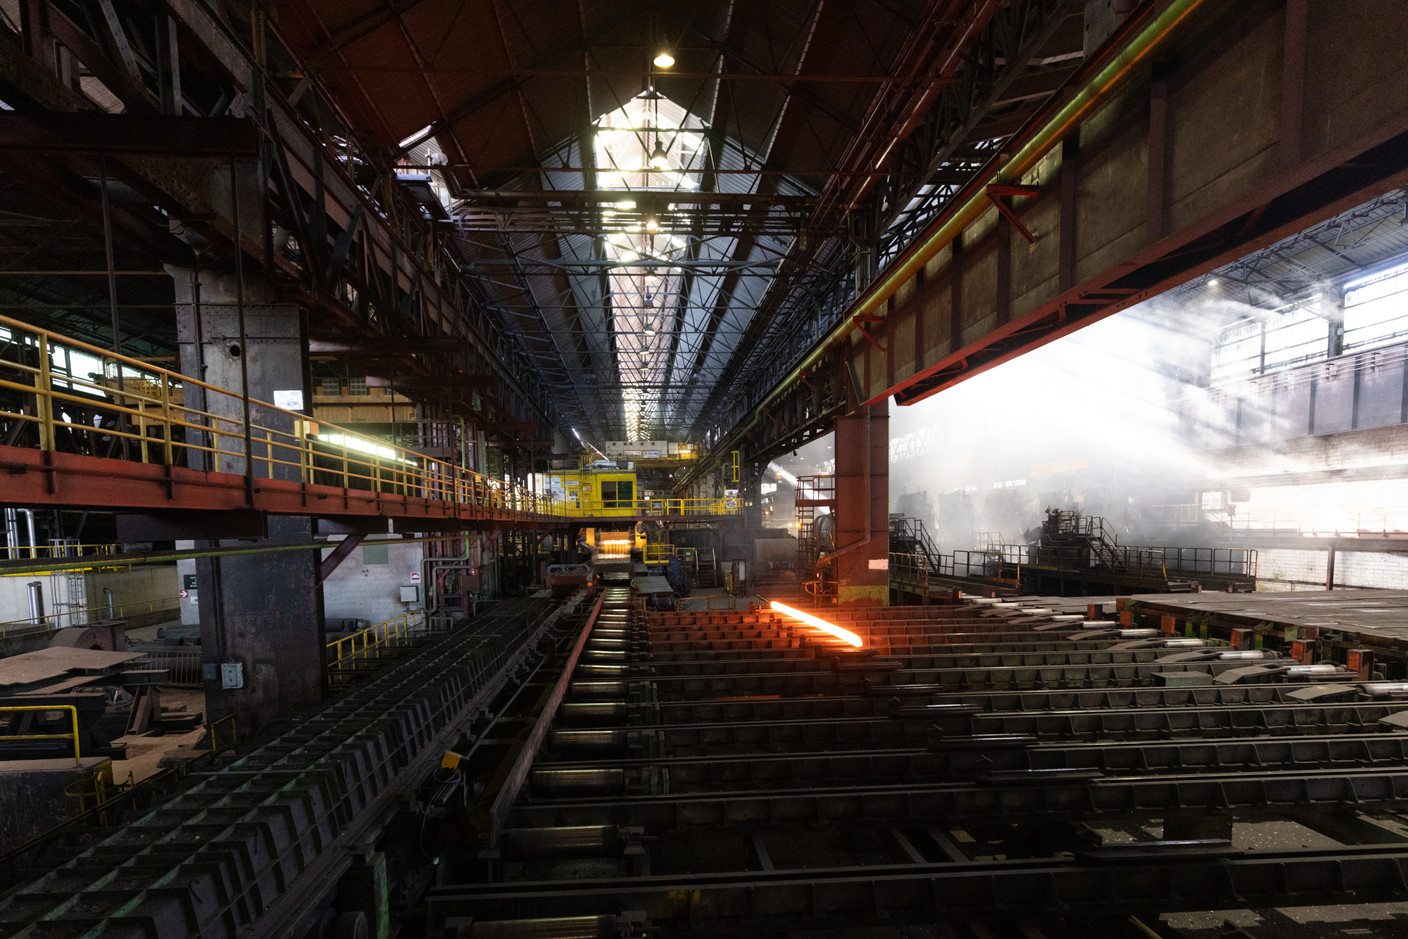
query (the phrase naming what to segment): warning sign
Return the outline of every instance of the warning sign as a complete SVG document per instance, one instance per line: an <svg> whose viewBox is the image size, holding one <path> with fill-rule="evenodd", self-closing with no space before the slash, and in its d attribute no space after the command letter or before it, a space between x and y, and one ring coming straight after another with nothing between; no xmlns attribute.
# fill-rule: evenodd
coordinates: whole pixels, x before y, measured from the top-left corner
<svg viewBox="0 0 1408 939"><path fill-rule="evenodd" d="M410 575L410 581L414 583L420 581L421 577L420 572L412 572Z"/></svg>

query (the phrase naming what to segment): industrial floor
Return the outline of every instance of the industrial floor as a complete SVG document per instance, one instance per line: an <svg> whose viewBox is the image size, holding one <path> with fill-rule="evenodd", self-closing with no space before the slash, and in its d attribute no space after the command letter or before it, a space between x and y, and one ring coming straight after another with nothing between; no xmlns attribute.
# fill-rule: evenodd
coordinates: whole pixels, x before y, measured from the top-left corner
<svg viewBox="0 0 1408 939"><path fill-rule="evenodd" d="M1334 663L1305 664L1268 649L1235 650L1224 642L1149 629L1121 628L1113 598L1020 598L830 615L863 638L858 650L771 612L623 612L590 633L560 711L484 868L461 883L441 883L428 899L428 928L473 921L493 935L834 936L1213 936L1302 937L1408 935L1408 802L1408 697L1398 685L1368 681ZM1386 607L1395 600L1344 595L1329 605L1306 596L1285 607L1259 597L1179 596L1189 615L1215 606L1266 622Z"/></svg>
<svg viewBox="0 0 1408 939"><path fill-rule="evenodd" d="M1391 661L1369 659L1367 678L1336 659L1370 635L1392 636L1395 593L1276 596L1218 595L984 600L824 614L859 637L859 648L774 611L727 609L650 612L626 588L608 587L589 616L590 599L550 614L545 600L508 607L410 654L295 729L219 766L194 772L190 790L0 902L0 930L35 939L64 935L313 936L329 911L399 924L403 935L451 936L892 938L1120 937L1297 939L1408 935L1408 685L1378 677ZM388 910L336 884L356 871L344 846L373 841L394 879ZM419 790L404 853L376 831L389 806ZM467 754L462 771L432 771L448 747ZM163 887L179 871L202 872L189 891ZM427 777L454 799L425 795ZM1355 632L1354 609L1375 614Z"/></svg>

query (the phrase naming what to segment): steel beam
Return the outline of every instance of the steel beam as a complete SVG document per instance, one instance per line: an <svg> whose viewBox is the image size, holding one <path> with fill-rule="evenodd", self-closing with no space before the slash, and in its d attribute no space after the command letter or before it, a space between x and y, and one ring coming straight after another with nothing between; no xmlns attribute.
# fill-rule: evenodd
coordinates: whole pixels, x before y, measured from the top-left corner
<svg viewBox="0 0 1408 939"><path fill-rule="evenodd" d="M49 153L61 153L214 157L256 157L259 151L258 129L252 121L230 117L206 118L132 114L110 114L100 111L24 113L0 110L0 149Z"/></svg>

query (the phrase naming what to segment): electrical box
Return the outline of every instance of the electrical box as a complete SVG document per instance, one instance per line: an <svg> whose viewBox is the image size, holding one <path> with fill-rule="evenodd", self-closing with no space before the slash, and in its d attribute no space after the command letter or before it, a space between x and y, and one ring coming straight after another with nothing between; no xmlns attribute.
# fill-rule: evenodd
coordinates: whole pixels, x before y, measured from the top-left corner
<svg viewBox="0 0 1408 939"><path fill-rule="evenodd" d="M400 587L400 601L403 603L417 603L420 599L419 585L406 585Z"/></svg>
<svg viewBox="0 0 1408 939"><path fill-rule="evenodd" d="M220 667L219 663L211 662L206 662L202 664L202 674L201 676L203 681L214 681L220 679Z"/></svg>
<svg viewBox="0 0 1408 939"><path fill-rule="evenodd" d="M243 687L243 667L241 662L225 662L220 664L221 688L226 689L239 689Z"/></svg>

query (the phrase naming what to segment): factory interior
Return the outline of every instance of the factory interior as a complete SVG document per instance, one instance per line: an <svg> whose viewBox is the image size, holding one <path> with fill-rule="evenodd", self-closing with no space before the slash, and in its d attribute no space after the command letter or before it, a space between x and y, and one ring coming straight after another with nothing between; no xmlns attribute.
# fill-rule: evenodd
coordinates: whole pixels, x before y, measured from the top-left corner
<svg viewBox="0 0 1408 939"><path fill-rule="evenodd" d="M0 936L28 939L1327 939L1408 936L1408 46L1408 3L1370 0L0 0Z"/></svg>

